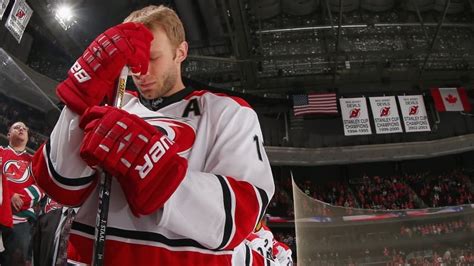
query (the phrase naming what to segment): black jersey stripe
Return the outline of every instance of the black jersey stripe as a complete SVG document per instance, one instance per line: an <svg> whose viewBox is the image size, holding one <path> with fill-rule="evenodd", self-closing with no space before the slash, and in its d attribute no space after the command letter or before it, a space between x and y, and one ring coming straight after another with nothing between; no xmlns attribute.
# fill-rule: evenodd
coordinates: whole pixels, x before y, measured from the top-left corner
<svg viewBox="0 0 474 266"><path fill-rule="evenodd" d="M267 194L264 190L257 187L256 188L259 194L261 201L261 208L258 221L261 221L265 213L267 207L269 203L269 199Z"/></svg>
<svg viewBox="0 0 474 266"><path fill-rule="evenodd" d="M71 224L71 229L79 231L90 235L94 235L95 233L95 228L91 226L74 221L72 225ZM108 230L108 227L107 228ZM106 232L107 234L107 231Z"/></svg>
<svg viewBox="0 0 474 266"><path fill-rule="evenodd" d="M250 266L250 263L251 251L248 245L245 245L245 264L246 266Z"/></svg>
<svg viewBox="0 0 474 266"><path fill-rule="evenodd" d="M128 230L112 227L107 227L106 232L106 236L113 236L127 239L160 243L170 247L190 247L213 251L219 251L219 250L207 248L200 244L195 240L183 238L179 239L170 239L163 235L158 233L146 232L142 231ZM89 235L93 236L95 228L91 226L77 222L73 222L72 229Z"/></svg>
<svg viewBox="0 0 474 266"><path fill-rule="evenodd" d="M49 140L45 144L48 167L51 173L53 178L61 184L65 185L66 186L81 186L86 185L92 182L95 176L95 174L94 174L90 176L78 178L67 178L62 176L58 173L56 172L52 163L50 159L50 153L51 149Z"/></svg>
<svg viewBox="0 0 474 266"><path fill-rule="evenodd" d="M221 243L218 247L217 249L221 249L227 245L229 243L233 225L232 210L232 205L231 194L230 189L224 177L220 175L216 175L221 185L223 194L223 201L225 213L225 218L224 233L223 238Z"/></svg>

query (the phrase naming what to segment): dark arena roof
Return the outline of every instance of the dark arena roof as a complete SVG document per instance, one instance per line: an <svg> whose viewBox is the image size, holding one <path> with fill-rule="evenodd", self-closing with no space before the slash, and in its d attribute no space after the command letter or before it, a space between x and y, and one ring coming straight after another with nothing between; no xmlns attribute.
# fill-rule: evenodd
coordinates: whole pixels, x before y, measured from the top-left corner
<svg viewBox="0 0 474 266"><path fill-rule="evenodd" d="M139 0L69 1L75 13L74 22L66 32L56 21L53 12L59 2L69 3L65 1L28 1L35 12L26 31L31 49L22 57L35 69L59 81L66 73L58 70L66 69L96 35L111 26L121 22L132 10L151 4L164 4L175 8L184 22L191 49L184 70L186 77L212 86L268 97L285 98L291 93L337 88L339 93L422 90L434 85L452 84L457 85L472 85L474 51L473 46L473 14L474 4L472 0L431 1L357 0L253 0L143 1Z"/></svg>

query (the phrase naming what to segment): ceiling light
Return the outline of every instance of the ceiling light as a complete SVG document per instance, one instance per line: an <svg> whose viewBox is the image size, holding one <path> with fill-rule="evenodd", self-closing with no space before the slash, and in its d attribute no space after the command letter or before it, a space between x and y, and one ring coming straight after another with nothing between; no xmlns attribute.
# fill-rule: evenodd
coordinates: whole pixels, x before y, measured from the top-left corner
<svg viewBox="0 0 474 266"><path fill-rule="evenodd" d="M72 19L73 15L72 9L68 6L64 5L59 7L58 8L56 11L56 16L60 19L62 19L66 21L70 21Z"/></svg>
<svg viewBox="0 0 474 266"><path fill-rule="evenodd" d="M55 17L56 19L64 30L70 29L69 28L77 22L74 20L74 16L73 11L71 7L66 5L62 5L57 8L55 12Z"/></svg>

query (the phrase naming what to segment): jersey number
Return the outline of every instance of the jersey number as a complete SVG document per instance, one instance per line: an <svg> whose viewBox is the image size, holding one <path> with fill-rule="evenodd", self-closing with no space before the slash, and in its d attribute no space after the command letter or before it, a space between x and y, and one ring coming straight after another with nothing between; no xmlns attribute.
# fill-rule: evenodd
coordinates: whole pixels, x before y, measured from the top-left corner
<svg viewBox="0 0 474 266"><path fill-rule="evenodd" d="M256 147L259 160L262 161L263 161L263 160L260 148L260 143L259 139L257 135L255 135L254 138L255 144L256 142Z"/></svg>

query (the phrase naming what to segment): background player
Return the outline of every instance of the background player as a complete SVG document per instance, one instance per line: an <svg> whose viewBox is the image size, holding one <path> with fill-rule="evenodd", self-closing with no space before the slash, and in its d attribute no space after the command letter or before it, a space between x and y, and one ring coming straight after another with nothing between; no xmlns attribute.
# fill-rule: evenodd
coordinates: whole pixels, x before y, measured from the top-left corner
<svg viewBox="0 0 474 266"><path fill-rule="evenodd" d="M250 248L256 251L266 258L268 265L277 265L288 266L293 265L292 256L292 252L290 248L285 244L276 240L273 234L270 229L266 224L263 218L257 225L253 233L252 233L245 239Z"/></svg>

